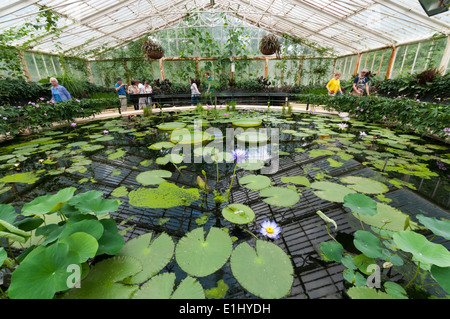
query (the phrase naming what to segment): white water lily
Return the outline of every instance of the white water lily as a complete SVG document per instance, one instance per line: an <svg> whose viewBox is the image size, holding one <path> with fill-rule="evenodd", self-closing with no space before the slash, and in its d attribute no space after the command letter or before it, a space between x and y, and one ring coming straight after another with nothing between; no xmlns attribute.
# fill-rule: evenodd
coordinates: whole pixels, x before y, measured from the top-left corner
<svg viewBox="0 0 450 319"><path fill-rule="evenodd" d="M339 125L338 123L338 127L342 130L346 129L348 126L348 125L344 123L340 123Z"/></svg>
<svg viewBox="0 0 450 319"><path fill-rule="evenodd" d="M348 112L341 112L343 113L339 113L339 116L342 118L348 118L349 114Z"/></svg>
<svg viewBox="0 0 450 319"><path fill-rule="evenodd" d="M366 136L367 136L366 132L362 131L360 131L360 137L362 138Z"/></svg>

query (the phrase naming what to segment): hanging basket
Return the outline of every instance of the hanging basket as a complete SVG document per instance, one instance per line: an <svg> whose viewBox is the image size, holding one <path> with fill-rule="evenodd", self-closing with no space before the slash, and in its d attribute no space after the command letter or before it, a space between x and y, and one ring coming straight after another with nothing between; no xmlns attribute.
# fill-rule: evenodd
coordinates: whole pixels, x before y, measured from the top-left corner
<svg viewBox="0 0 450 319"><path fill-rule="evenodd" d="M261 39L259 48L261 53L264 55L271 55L276 54L278 59L279 57L280 59L281 49L281 44L276 36L271 34L267 34Z"/></svg>
<svg viewBox="0 0 450 319"><path fill-rule="evenodd" d="M264 55L271 55L275 54L277 50L272 48L260 47L260 52Z"/></svg>
<svg viewBox="0 0 450 319"><path fill-rule="evenodd" d="M160 59L164 56L164 52L158 51L147 51L146 54L149 59Z"/></svg>

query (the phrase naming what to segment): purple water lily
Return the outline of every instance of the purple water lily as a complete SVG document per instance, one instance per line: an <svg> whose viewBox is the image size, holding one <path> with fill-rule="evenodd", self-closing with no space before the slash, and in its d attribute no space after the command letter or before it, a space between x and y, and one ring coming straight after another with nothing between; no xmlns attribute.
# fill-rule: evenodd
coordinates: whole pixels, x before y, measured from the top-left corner
<svg viewBox="0 0 450 319"><path fill-rule="evenodd" d="M280 238L279 235L280 234L282 230L280 226L278 226L276 222L268 220L266 220L261 223L261 228L259 231L262 235L271 239L276 239Z"/></svg>
<svg viewBox="0 0 450 319"><path fill-rule="evenodd" d="M236 160L237 163L241 163L242 162L248 158L248 154L247 151L240 149L235 149L237 150L233 150L231 153L233 157L233 160Z"/></svg>

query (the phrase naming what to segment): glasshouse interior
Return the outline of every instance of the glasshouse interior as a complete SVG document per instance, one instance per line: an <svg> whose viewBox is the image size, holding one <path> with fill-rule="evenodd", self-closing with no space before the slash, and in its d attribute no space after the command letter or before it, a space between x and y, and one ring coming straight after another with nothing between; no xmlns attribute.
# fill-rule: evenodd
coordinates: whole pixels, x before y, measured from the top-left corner
<svg viewBox="0 0 450 319"><path fill-rule="evenodd" d="M1 0L0 13L0 299L276 299L449 299L450 291L450 0L234 0Z"/></svg>

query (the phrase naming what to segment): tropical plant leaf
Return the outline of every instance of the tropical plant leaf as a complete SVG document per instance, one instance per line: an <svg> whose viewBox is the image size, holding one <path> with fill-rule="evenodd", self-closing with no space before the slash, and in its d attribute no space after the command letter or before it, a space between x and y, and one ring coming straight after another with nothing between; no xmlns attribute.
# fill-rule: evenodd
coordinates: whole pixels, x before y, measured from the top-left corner
<svg viewBox="0 0 450 319"><path fill-rule="evenodd" d="M355 214L373 216L377 214L377 202L367 196L363 194L356 193L352 193L344 196L344 202L343 206L348 208Z"/></svg>
<svg viewBox="0 0 450 319"><path fill-rule="evenodd" d="M347 292L348 295L353 299L396 299L396 298L383 292L377 290L373 288L365 287L351 287Z"/></svg>
<svg viewBox="0 0 450 319"><path fill-rule="evenodd" d="M239 179L239 183L246 188L252 190L256 191L261 190L270 186L271 182L270 178L266 176L262 175L251 175L251 174L243 177Z"/></svg>
<svg viewBox="0 0 450 319"><path fill-rule="evenodd" d="M437 220L436 218L432 218L426 217L423 215L417 215L416 217L419 221L422 224L429 229L436 235L440 236L448 240L450 240L450 221L448 220Z"/></svg>
<svg viewBox="0 0 450 319"><path fill-rule="evenodd" d="M367 215L361 215L353 214L356 218L360 218L362 222L375 227L386 230L395 231L400 231L404 230L408 220L409 220L409 216L394 208L384 203L377 203L377 214L373 216ZM416 222L409 221L409 227L414 230L419 228Z"/></svg>
<svg viewBox="0 0 450 319"><path fill-rule="evenodd" d="M373 258L380 258L383 254L381 243L378 237L367 231L359 230L355 232L354 237L353 243L357 249L368 257Z"/></svg>
<svg viewBox="0 0 450 319"><path fill-rule="evenodd" d="M244 225L242 224L248 224L252 222L255 218L255 214L253 210L249 207L245 205L241 204L231 204L226 206L222 209L222 214L226 220L230 221L231 223Z"/></svg>
<svg viewBox="0 0 450 319"><path fill-rule="evenodd" d="M141 173L136 177L137 182L145 186L150 185L154 185L163 183L166 180L163 178L169 178L173 175L170 171L162 170L152 170L154 171L149 171Z"/></svg>
<svg viewBox="0 0 450 319"><path fill-rule="evenodd" d="M335 202L339 202L344 203L344 197L349 194L356 192L342 185L330 182L315 182L311 184L311 188L317 189L313 193L320 198L330 201Z"/></svg>
<svg viewBox="0 0 450 319"><path fill-rule="evenodd" d="M367 178L356 176L347 176L340 179L343 183L351 184L347 186L347 187L356 191L367 194L380 194L389 191L389 188L384 184L380 182Z"/></svg>
<svg viewBox="0 0 450 319"><path fill-rule="evenodd" d="M343 246L339 243L334 241L330 241L326 242L322 242L320 246L320 250L327 261L333 261L340 262L342 259L344 250Z"/></svg>
<svg viewBox="0 0 450 319"><path fill-rule="evenodd" d="M25 204L22 209L21 214L25 216L40 215L55 212L59 210L63 207L65 203L72 199L74 193L76 189L75 187L70 187L61 190L57 193L53 195L46 195L38 197L29 203Z"/></svg>
<svg viewBox="0 0 450 319"><path fill-rule="evenodd" d="M432 265L430 271L431 275L436 282L448 293L450 294L450 267L441 267L434 265Z"/></svg>
<svg viewBox="0 0 450 319"><path fill-rule="evenodd" d="M281 182L284 183L290 183L303 186L310 187L310 182L307 177L303 176L288 176L284 177L281 177Z"/></svg>
<svg viewBox="0 0 450 319"><path fill-rule="evenodd" d="M100 222L104 230L102 236L98 240L99 247L96 255L108 254L109 255L114 255L122 249L125 243L124 239L120 234L117 225L115 221L111 219L102 219L98 222Z"/></svg>
<svg viewBox="0 0 450 319"><path fill-rule="evenodd" d="M259 196L262 197L266 197L262 200L266 203L273 206L282 207L289 207L295 205L300 199L299 194L295 191L291 189L280 187L270 187L264 189L260 191Z"/></svg>

